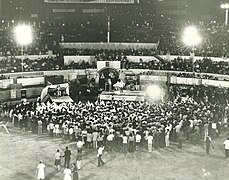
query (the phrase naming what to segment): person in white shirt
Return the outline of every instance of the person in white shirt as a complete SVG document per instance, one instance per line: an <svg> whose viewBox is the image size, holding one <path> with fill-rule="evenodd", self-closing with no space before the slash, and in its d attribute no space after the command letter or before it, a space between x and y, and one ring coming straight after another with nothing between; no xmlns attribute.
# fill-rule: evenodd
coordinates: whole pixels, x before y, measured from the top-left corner
<svg viewBox="0 0 229 180"><path fill-rule="evenodd" d="M150 133L147 139L148 143L148 152L150 152L151 154L152 150L153 138L153 137L151 133Z"/></svg>
<svg viewBox="0 0 229 180"><path fill-rule="evenodd" d="M126 153L127 153L128 147L128 138L124 133L123 138L123 152Z"/></svg>
<svg viewBox="0 0 229 180"><path fill-rule="evenodd" d="M80 140L78 140L76 145L77 147L78 152L82 153L82 149L84 144L81 140L81 138L78 139Z"/></svg>
<svg viewBox="0 0 229 180"><path fill-rule="evenodd" d="M64 180L72 180L72 172L70 168L68 167L67 166L64 170L63 175L64 173Z"/></svg>
<svg viewBox="0 0 229 180"><path fill-rule="evenodd" d="M9 123L3 124L3 122L0 122L0 127L3 127L8 135L10 135L10 133L7 127L7 124Z"/></svg>
<svg viewBox="0 0 229 180"><path fill-rule="evenodd" d="M98 135L99 135L97 131L95 131L92 133L93 147L95 149L97 149L97 141Z"/></svg>
<svg viewBox="0 0 229 180"><path fill-rule="evenodd" d="M57 152L55 155L55 165L58 171L60 171L61 159L61 154L58 149Z"/></svg>
<svg viewBox="0 0 229 180"><path fill-rule="evenodd" d="M105 164L102 159L103 149L104 151L104 147L105 146L101 145L98 150L97 159L98 157L98 167L100 167L104 165Z"/></svg>
<svg viewBox="0 0 229 180"><path fill-rule="evenodd" d="M108 151L112 151L113 145L114 134L112 133L110 133L107 137L107 144L108 148L107 146Z"/></svg>
<svg viewBox="0 0 229 180"><path fill-rule="evenodd" d="M45 178L45 163L44 165L43 161L40 161L37 167L38 170L37 175L37 179L40 180L44 180Z"/></svg>
<svg viewBox="0 0 229 180"><path fill-rule="evenodd" d="M224 141L224 145L226 158L228 158L228 153L229 155L228 151L229 153L229 137L226 138L228 139Z"/></svg>
<svg viewBox="0 0 229 180"><path fill-rule="evenodd" d="M166 129L165 136L165 142L167 148L169 145L169 140L170 130L168 129Z"/></svg>
<svg viewBox="0 0 229 180"><path fill-rule="evenodd" d="M138 152L140 145L141 139L141 135L138 133L137 133L135 138L136 140L136 149Z"/></svg>

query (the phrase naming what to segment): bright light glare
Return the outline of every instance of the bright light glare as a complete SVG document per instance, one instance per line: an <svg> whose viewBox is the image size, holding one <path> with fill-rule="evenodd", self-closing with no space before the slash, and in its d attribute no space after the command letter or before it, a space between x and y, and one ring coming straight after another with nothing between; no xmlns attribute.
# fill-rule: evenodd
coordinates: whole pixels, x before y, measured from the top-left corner
<svg viewBox="0 0 229 180"><path fill-rule="evenodd" d="M197 27L191 26L187 27L186 27L183 33L183 41L186 45L190 46L194 46L200 44L202 39L201 38L201 37L197 29L195 28Z"/></svg>
<svg viewBox="0 0 229 180"><path fill-rule="evenodd" d="M23 24L16 26L14 30L15 37L18 44L23 45L27 45L31 43L32 43L33 36L32 32L32 28L29 25Z"/></svg>
<svg viewBox="0 0 229 180"><path fill-rule="evenodd" d="M221 8L224 9L229 9L229 4L227 3L223 4L221 4Z"/></svg>
<svg viewBox="0 0 229 180"><path fill-rule="evenodd" d="M156 85L151 85L147 87L146 92L147 96L154 100L160 100L161 98L162 92L160 87Z"/></svg>

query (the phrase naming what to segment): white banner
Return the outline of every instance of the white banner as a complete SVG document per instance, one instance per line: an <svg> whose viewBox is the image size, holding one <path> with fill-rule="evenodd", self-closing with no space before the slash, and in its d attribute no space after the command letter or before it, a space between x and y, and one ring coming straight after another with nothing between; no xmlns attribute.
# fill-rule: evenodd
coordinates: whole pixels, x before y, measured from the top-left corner
<svg viewBox="0 0 229 180"><path fill-rule="evenodd" d="M119 61L97 61L97 69L98 71L102 69L103 68L108 67L106 68L111 68L118 69L118 71L121 67L121 62Z"/></svg>
<svg viewBox="0 0 229 180"><path fill-rule="evenodd" d="M140 75L140 79L141 83L143 81L162 81L166 82L167 80L167 76L159 76L145 75Z"/></svg>
<svg viewBox="0 0 229 180"><path fill-rule="evenodd" d="M20 84L21 83L23 87L26 86L38 85L45 84L45 78L43 77L36 77L32 78L18 78L17 80L17 84Z"/></svg>
<svg viewBox="0 0 229 180"><path fill-rule="evenodd" d="M89 62L90 65L92 62L95 62L95 57L93 56L64 56L64 64L67 65L71 64L73 62L77 63L81 63L82 61Z"/></svg>
<svg viewBox="0 0 229 180"><path fill-rule="evenodd" d="M158 45L158 43L60 43L60 47L63 48L67 48L72 49L70 48L79 49L106 49L111 50L111 49L115 50L126 49L136 49L134 50L140 49L138 50L145 49L157 49Z"/></svg>
<svg viewBox="0 0 229 180"><path fill-rule="evenodd" d="M13 84L13 79L2 79L4 80L0 80L0 88L3 89L7 89L7 87L11 84Z"/></svg>
<svg viewBox="0 0 229 180"><path fill-rule="evenodd" d="M53 13L75 13L75 9L53 9Z"/></svg>
<svg viewBox="0 0 229 180"><path fill-rule="evenodd" d="M170 83L173 84L178 84L193 85L201 85L201 79L195 78L188 78L178 77L172 76L170 79Z"/></svg>
<svg viewBox="0 0 229 180"><path fill-rule="evenodd" d="M158 61L158 59L153 56L127 56L127 58L130 62L134 62L139 63L140 62L140 58L143 62L155 61Z"/></svg>
<svg viewBox="0 0 229 180"><path fill-rule="evenodd" d="M214 80L202 79L202 84L205 85L213 86L218 87L227 87L228 89L229 85L229 81L222 81Z"/></svg>
<svg viewBox="0 0 229 180"><path fill-rule="evenodd" d="M114 95L113 98L114 100L121 101L125 100L126 101L145 101L145 97L143 96L132 96L118 95Z"/></svg>
<svg viewBox="0 0 229 180"><path fill-rule="evenodd" d="M44 2L49 3L115 3L119 4L117 3L126 4L133 4L134 2L134 0L44 0Z"/></svg>
<svg viewBox="0 0 229 180"><path fill-rule="evenodd" d="M112 100L112 95L105 95L101 94L100 96L100 100Z"/></svg>

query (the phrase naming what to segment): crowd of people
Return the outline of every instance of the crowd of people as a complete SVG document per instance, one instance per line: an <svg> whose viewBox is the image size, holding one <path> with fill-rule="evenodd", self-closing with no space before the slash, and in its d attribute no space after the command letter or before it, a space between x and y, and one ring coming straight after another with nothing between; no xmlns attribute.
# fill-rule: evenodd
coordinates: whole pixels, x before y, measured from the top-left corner
<svg viewBox="0 0 229 180"><path fill-rule="evenodd" d="M21 72L23 67L23 71L43 71L52 70L75 69L94 69L97 67L96 62L101 60L108 61L121 61L121 69L142 69L157 70L180 71L186 72L207 73L229 75L229 63L224 61L214 61L208 58L198 59L193 62L192 59L185 59L181 57L176 58L172 60L159 59L155 60L147 61L149 62L144 61L140 58L138 62L134 62L128 59L127 55L134 55L141 56L148 55L155 56L154 53L149 50L140 50L136 51L132 50L92 50L88 49L84 50L76 50L72 51L78 55L82 55L86 54L95 56L97 61L90 62L84 61L76 62L72 62L68 65L64 64L63 56L49 57L45 57L32 60L27 58L23 60L23 65L21 59L17 58L6 58L1 60L0 69L0 73L15 72ZM185 74L188 76L190 74Z"/></svg>
<svg viewBox="0 0 229 180"><path fill-rule="evenodd" d="M13 124L19 127L23 130L38 134L49 133L51 137L62 137L74 142L78 141L82 141L85 148L91 149L95 149L101 145L104 145L108 151L121 150L125 153L135 151L139 143L144 146L150 144L149 152L153 146L155 149L169 146L169 141L191 140L195 144L197 139L205 139L207 134L213 138L218 137L222 130L225 117L227 101L221 102L218 97L217 92L212 91L211 94L205 92L202 94L199 89L191 89L185 94L175 86L170 88L171 97L176 97L167 102L160 104L148 102L103 101L89 102L67 103L57 104L48 102L44 103L39 102L33 103L25 102L18 104L3 104L2 109L3 115L8 115L11 119Z"/></svg>
<svg viewBox="0 0 229 180"><path fill-rule="evenodd" d="M184 141L196 145L204 140L206 143L206 153L209 154L210 147L214 148L212 144L212 139L219 137L224 130L228 130L229 106L227 96L214 90L201 87L186 86L184 91L184 86L172 85L169 89L170 100L158 103L152 101L138 102L116 101L106 101L98 100L94 102L89 102L61 103L41 102L39 98L34 102L23 101L15 104L11 103L7 103L1 104L1 117L8 117L10 122L24 131L40 135L47 134L53 138L61 138L76 144L77 154L74 161L71 157L72 155L68 148L63 152L57 150L54 164L57 170L60 171L62 158L64 158L64 179L69 180L78 180L78 172L81 168L81 163L83 156L83 151L93 150L97 151L98 167L102 167L105 163L102 159L103 152L117 152L126 154L146 150L150 153L158 149L165 148L171 146L171 142L176 143L178 148L182 150ZM37 166L38 174L38 178L45 179L45 163L41 160ZM226 156L228 157L228 148L225 141ZM10 135L6 125L6 132Z"/></svg>

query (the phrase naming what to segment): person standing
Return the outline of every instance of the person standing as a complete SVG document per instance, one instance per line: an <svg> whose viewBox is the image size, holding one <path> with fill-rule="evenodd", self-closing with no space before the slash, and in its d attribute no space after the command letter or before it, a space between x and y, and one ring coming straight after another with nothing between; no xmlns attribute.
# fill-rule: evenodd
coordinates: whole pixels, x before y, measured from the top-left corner
<svg viewBox="0 0 229 180"><path fill-rule="evenodd" d="M148 152L150 152L151 154L152 150L153 138L153 137L151 133L150 133L148 137L147 136L148 146Z"/></svg>
<svg viewBox="0 0 229 180"><path fill-rule="evenodd" d="M61 154L58 149L57 152L55 155L55 165L58 171L60 171L61 159Z"/></svg>
<svg viewBox="0 0 229 180"><path fill-rule="evenodd" d="M209 125L207 121L204 125L204 140L206 140L206 138L209 133Z"/></svg>
<svg viewBox="0 0 229 180"><path fill-rule="evenodd" d="M96 149L97 149L97 144L98 132L95 130L92 134L93 144L93 148Z"/></svg>
<svg viewBox="0 0 229 180"><path fill-rule="evenodd" d="M209 154L210 149L211 145L214 150L214 146L212 145L212 141L210 136L208 134L206 137L206 153Z"/></svg>
<svg viewBox="0 0 229 180"><path fill-rule="evenodd" d="M83 145L85 144L80 140L83 138L79 138L76 144L77 148L77 152L80 153L78 152L82 153Z"/></svg>
<svg viewBox="0 0 229 180"><path fill-rule="evenodd" d="M183 130L180 130L178 134L178 148L181 149L182 149L183 142L185 137L184 136Z"/></svg>
<svg viewBox="0 0 229 180"><path fill-rule="evenodd" d="M104 165L105 164L102 159L103 149L104 151L104 147L105 146L101 145L98 150L98 155L97 153L98 161L98 167L100 167Z"/></svg>
<svg viewBox="0 0 229 180"><path fill-rule="evenodd" d="M65 157L64 167L67 168L65 167L69 167L69 165L71 157L71 152L68 148L67 146L66 149L64 153L64 156L62 157Z"/></svg>
<svg viewBox="0 0 229 180"><path fill-rule="evenodd" d="M125 134L124 132L123 137L123 152L126 154L128 150L128 138Z"/></svg>
<svg viewBox="0 0 229 180"><path fill-rule="evenodd" d="M167 148L169 146L169 142L170 130L168 129L166 129L165 136L165 142Z"/></svg>
<svg viewBox="0 0 229 180"><path fill-rule="evenodd" d="M78 151L76 159L77 167L79 171L81 168L82 155L82 151Z"/></svg>
<svg viewBox="0 0 229 180"><path fill-rule="evenodd" d="M87 148L90 149L92 148L92 133L89 131L88 131L86 136L87 144Z"/></svg>
<svg viewBox="0 0 229 180"><path fill-rule="evenodd" d="M41 120L38 120L38 135L42 135L42 124L43 124Z"/></svg>
<svg viewBox="0 0 229 180"><path fill-rule="evenodd" d="M114 135L115 134L111 133L107 136L107 149L108 151L112 151L113 147L113 143Z"/></svg>
<svg viewBox="0 0 229 180"><path fill-rule="evenodd" d="M128 139L129 143L129 152L132 153L134 152L134 139L135 141L133 134L132 136L132 132L129 137L129 141Z"/></svg>
<svg viewBox="0 0 229 180"><path fill-rule="evenodd" d="M72 180L72 172L70 168L69 167L68 165L64 170L63 175L64 173L64 180Z"/></svg>
<svg viewBox="0 0 229 180"><path fill-rule="evenodd" d="M135 138L136 144L136 149L138 152L140 145L141 139L141 135L138 133L137 133Z"/></svg>
<svg viewBox="0 0 229 180"><path fill-rule="evenodd" d="M38 169L37 174L37 179L40 180L44 180L45 178L45 165L42 160L41 160L38 165L37 168Z"/></svg>
<svg viewBox="0 0 229 180"><path fill-rule="evenodd" d="M224 141L224 145L226 158L228 158L228 153L229 155L228 151L229 153L229 137L226 138L228 139Z"/></svg>
<svg viewBox="0 0 229 180"><path fill-rule="evenodd" d="M78 169L76 164L74 162L73 164L72 176L72 180L79 180L78 173Z"/></svg>

